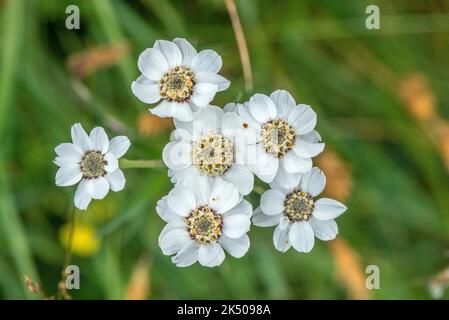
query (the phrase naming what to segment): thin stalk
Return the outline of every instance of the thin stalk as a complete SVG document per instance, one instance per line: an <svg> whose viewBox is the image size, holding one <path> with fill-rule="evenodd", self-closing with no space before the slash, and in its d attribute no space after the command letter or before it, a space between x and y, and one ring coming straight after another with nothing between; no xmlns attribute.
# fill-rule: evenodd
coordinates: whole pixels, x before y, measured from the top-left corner
<svg viewBox="0 0 449 320"><path fill-rule="evenodd" d="M253 87L253 79L249 53L247 45L246 40L237 10L234 0L225 0L225 2L231 21L232 26L234 31L238 47L243 70L243 72L245 83L245 88L247 92L251 92Z"/></svg>
<svg viewBox="0 0 449 320"><path fill-rule="evenodd" d="M120 159L120 167L125 169L142 168L164 168L165 166L161 160L138 160Z"/></svg>

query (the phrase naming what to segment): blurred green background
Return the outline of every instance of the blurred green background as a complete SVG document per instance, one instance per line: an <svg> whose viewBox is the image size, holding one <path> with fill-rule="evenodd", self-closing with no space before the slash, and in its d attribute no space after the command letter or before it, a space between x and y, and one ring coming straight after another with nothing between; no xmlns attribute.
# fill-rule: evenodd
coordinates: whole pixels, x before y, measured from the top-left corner
<svg viewBox="0 0 449 320"><path fill-rule="evenodd" d="M328 176L327 194L343 201L350 208L338 221L340 232L339 240L328 243L317 241L311 254L300 254L292 249L283 255L272 246L272 228L251 227L251 251L239 261L227 255L222 267L210 269L197 265L184 269L175 267L158 247L157 238L164 224L155 211L156 203L171 187L164 168L126 170L127 185L123 192L109 194L105 200L93 203L86 212L76 212L76 226L71 263L78 265L81 271L81 289L68 292L75 299L167 298L294 299L343 299L362 298L385 299L430 299L429 284L436 290L449 283L449 276L443 272L449 266L449 127L445 119L449 119L449 1L359 1L235 0L247 40L254 80L254 92L269 93L279 88L290 90L298 102L311 104L318 114L318 128L326 144L326 152L317 162ZM222 106L229 102L246 101L252 93L245 91L239 52L225 2L221 0L149 0L133 1L111 0L60 1L46 0L1 0L0 5L1 17L0 68L0 297L5 299L49 297L56 294L66 256L67 225L75 188L57 188L53 180L57 169L53 162L55 145L70 140L70 125L80 121L87 130L99 125L104 126L110 137L126 133L134 143L125 157L132 159L160 159L162 148L169 138L172 123L147 116L147 107L131 94L130 83L138 76L137 59L139 53L159 39L187 38L198 49L215 49L223 58L222 75L231 80L230 89L217 95L213 103ZM75 3L80 9L81 27L78 31L65 29L66 6ZM380 290L367 290L364 285L366 265L377 265L380 269ZM380 7L381 30L365 29L366 8L371 3ZM24 275L40 286L34 294L24 283ZM260 201L255 193L248 198L255 206Z"/></svg>

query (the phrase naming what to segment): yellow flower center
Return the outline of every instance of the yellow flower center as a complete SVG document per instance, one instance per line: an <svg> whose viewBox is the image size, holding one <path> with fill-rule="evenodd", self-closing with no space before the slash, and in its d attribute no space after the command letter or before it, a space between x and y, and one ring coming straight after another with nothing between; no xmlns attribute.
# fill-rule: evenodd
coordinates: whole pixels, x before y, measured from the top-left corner
<svg viewBox="0 0 449 320"><path fill-rule="evenodd" d="M190 68L183 66L178 66L168 71L166 74L165 73L159 82L160 86L160 93L161 97L169 101L182 102L187 101L192 94L195 81L193 73Z"/></svg>
<svg viewBox="0 0 449 320"><path fill-rule="evenodd" d="M105 166L107 165L107 161L104 158L103 154L99 151L93 150L88 150L81 159L80 168L83 174L83 178L88 179L97 178L106 174Z"/></svg>
<svg viewBox="0 0 449 320"><path fill-rule="evenodd" d="M223 224L221 215L218 214L213 210L206 205L193 210L190 214L185 220L190 237L195 240L200 244L204 244L212 242L217 241L221 235Z"/></svg>
<svg viewBox="0 0 449 320"><path fill-rule="evenodd" d="M289 126L287 121L284 121L278 118L274 120L266 123L262 127L262 143L267 153L271 154L280 158L285 155L285 153L292 149L294 145L296 137L295 133L295 129Z"/></svg>
<svg viewBox="0 0 449 320"><path fill-rule="evenodd" d="M312 197L310 194L300 191L294 191L287 196L284 205L284 215L288 218L290 222L294 222L303 220L307 221L312 214L314 207L314 202Z"/></svg>
<svg viewBox="0 0 449 320"><path fill-rule="evenodd" d="M194 143L192 150L192 160L194 165L203 173L209 176L222 176L229 168L233 162L233 145L231 141L220 134L209 134L203 136Z"/></svg>

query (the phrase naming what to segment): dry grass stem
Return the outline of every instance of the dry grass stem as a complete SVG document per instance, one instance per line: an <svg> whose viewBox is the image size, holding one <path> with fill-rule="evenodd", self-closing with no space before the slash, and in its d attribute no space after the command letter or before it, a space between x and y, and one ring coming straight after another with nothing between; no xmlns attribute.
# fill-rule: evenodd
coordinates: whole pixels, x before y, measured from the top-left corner
<svg viewBox="0 0 449 320"><path fill-rule="evenodd" d="M234 0L225 0L225 2L231 21L238 47L243 70L244 77L245 83L245 88L247 92L251 92L253 87L253 79L249 53L246 40L237 10Z"/></svg>
<svg viewBox="0 0 449 320"><path fill-rule="evenodd" d="M360 261L358 253L340 236L338 238L327 243L333 256L337 279L340 280L345 287L349 298L356 300L366 300L370 298L370 294L365 284L365 276L362 265Z"/></svg>
<svg viewBox="0 0 449 320"><path fill-rule="evenodd" d="M129 45L126 41L121 43L89 48L81 52L75 53L68 57L67 64L72 73L80 78L84 78L90 75L100 69L111 66L119 62L129 51Z"/></svg>

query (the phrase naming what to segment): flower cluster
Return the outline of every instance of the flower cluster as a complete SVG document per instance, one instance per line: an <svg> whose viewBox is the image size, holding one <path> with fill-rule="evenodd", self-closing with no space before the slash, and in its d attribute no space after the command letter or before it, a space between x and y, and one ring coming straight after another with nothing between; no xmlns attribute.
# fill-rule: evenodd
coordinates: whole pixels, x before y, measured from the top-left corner
<svg viewBox="0 0 449 320"><path fill-rule="evenodd" d="M291 246L299 252L308 252L313 248L315 237L324 241L334 239L339 231L335 219L345 211L346 207L338 201L326 198L315 199L324 189L326 181L323 171L313 166L312 159L323 151L324 145L316 129L317 115L310 106L296 103L293 97L285 90L276 90L268 96L257 92L244 104L229 103L223 109L210 104L217 93L228 88L231 83L219 74L222 64L222 58L213 50L196 51L188 41L177 38L172 41L159 40L139 55L138 68L142 74L130 85L134 95L146 104L158 104L149 111L160 117L173 117L175 128L161 156L168 169L168 174L175 187L157 203L156 211L166 224L159 237L159 245L165 255L170 255L174 264L180 267L190 266L198 261L203 266L212 267L220 265L225 257L224 251L237 258L243 257L250 248L249 232L251 224L262 227L274 227L273 241L276 249L285 253ZM117 159L125 153L130 144L126 137L117 137L109 141L103 129L95 127L89 137L78 123L72 129L73 144L61 144L56 149L58 156L54 162L60 167L55 182L62 187L80 182L75 195L75 205L81 209L86 209L91 199L102 199L110 189L117 191L123 188L125 181L122 171L118 167ZM254 175L271 187L261 195L259 208L254 209L244 197L254 190Z"/></svg>

